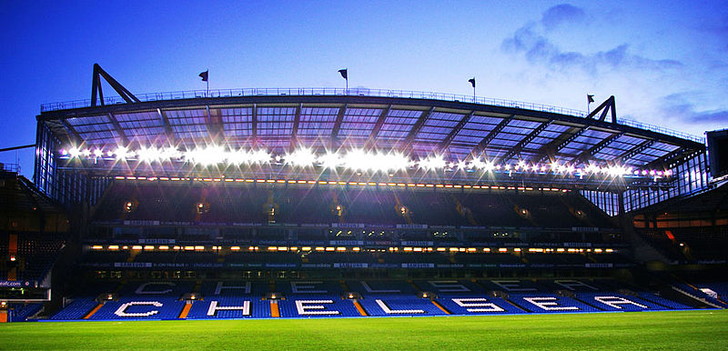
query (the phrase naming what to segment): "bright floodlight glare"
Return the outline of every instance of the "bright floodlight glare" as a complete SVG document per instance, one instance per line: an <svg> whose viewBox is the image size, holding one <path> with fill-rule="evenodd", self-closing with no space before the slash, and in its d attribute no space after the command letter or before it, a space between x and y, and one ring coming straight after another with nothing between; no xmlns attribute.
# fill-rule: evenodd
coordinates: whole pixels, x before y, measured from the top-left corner
<svg viewBox="0 0 728 351"><path fill-rule="evenodd" d="M137 152L138 157L140 162L141 161L151 163L160 159L161 154L159 150L155 148L151 147L149 148L140 148Z"/></svg>
<svg viewBox="0 0 728 351"><path fill-rule="evenodd" d="M355 149L347 152L342 158L342 164L347 168L351 170L366 171L394 171L404 169L410 164L410 160L407 157L400 153L392 153L386 154L378 152L367 152L361 149Z"/></svg>
<svg viewBox="0 0 728 351"><path fill-rule="evenodd" d="M222 163L226 158L226 153L223 147L212 145L204 148L199 148L199 147L185 153L184 154L186 160L194 162L201 165L210 165Z"/></svg>
<svg viewBox="0 0 728 351"><path fill-rule="evenodd" d="M114 152L114 154L117 160L125 160L134 156L134 153L129 151L127 147L122 146L118 146Z"/></svg>
<svg viewBox="0 0 728 351"><path fill-rule="evenodd" d="M160 158L163 160L175 160L181 158L182 155L180 151L173 147L167 147L167 148L160 150Z"/></svg>
<svg viewBox="0 0 728 351"><path fill-rule="evenodd" d="M231 151L227 156L227 160L230 164L234 164L239 165L246 163L250 163L250 161L249 152L243 149L238 149L240 150Z"/></svg>
<svg viewBox="0 0 728 351"><path fill-rule="evenodd" d="M316 160L316 156L311 149L306 148L302 148L294 151L294 152L285 156L286 162L291 164L295 166L300 166L305 167L313 165Z"/></svg>
<svg viewBox="0 0 728 351"><path fill-rule="evenodd" d="M418 162L419 167L426 170L430 170L443 169L447 164L442 155L438 155L422 159Z"/></svg>
<svg viewBox="0 0 728 351"><path fill-rule="evenodd" d="M487 163L483 162L480 158L474 158L470 163L470 167L473 168L477 169L481 169L485 168L486 164Z"/></svg>
<svg viewBox="0 0 728 351"><path fill-rule="evenodd" d="M329 152L319 157L318 160L320 163L322 167L329 169L334 169L342 165L343 161L339 155L338 154Z"/></svg>
<svg viewBox="0 0 728 351"><path fill-rule="evenodd" d="M258 150L249 152L251 162L254 163L269 163L271 159L271 156L269 152L261 149L262 150Z"/></svg>
<svg viewBox="0 0 728 351"><path fill-rule="evenodd" d="M75 147L73 147L68 150L69 157L76 157L80 155L80 151L79 148Z"/></svg>

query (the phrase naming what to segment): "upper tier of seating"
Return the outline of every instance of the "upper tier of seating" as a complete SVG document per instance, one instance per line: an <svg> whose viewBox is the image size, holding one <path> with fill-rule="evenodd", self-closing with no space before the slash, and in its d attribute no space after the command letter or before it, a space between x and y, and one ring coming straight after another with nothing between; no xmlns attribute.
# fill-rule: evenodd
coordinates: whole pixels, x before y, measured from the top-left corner
<svg viewBox="0 0 728 351"><path fill-rule="evenodd" d="M94 221L130 220L148 220L180 222L246 223L358 223L384 225L415 224L466 226L544 227L549 228L593 227L610 228L614 226L606 215L576 193L504 192L448 192L429 189L419 191L352 187L347 189L323 187L262 187L220 184L145 184L117 182L110 186L101 202L95 208Z"/></svg>

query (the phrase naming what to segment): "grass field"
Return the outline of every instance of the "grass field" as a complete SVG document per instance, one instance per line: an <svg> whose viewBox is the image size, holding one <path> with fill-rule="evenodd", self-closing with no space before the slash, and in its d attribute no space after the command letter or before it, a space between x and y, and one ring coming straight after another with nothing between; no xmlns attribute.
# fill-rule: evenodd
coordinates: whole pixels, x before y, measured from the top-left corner
<svg viewBox="0 0 728 351"><path fill-rule="evenodd" d="M0 350L248 350L414 350L709 350L728 350L728 310L695 311L529 315L457 317L424 317L317 319L166 321L19 323L0 325Z"/></svg>

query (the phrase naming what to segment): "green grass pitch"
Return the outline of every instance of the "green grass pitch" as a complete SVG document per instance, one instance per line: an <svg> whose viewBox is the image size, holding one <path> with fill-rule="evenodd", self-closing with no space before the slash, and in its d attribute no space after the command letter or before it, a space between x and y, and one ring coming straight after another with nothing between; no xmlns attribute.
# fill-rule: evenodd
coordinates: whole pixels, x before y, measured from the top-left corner
<svg viewBox="0 0 728 351"><path fill-rule="evenodd" d="M269 350L536 350L728 350L728 311L724 310L692 311L530 315L491 316L297 319L173 321L68 322L48 323L12 323L0 325L0 349L9 350Z"/></svg>

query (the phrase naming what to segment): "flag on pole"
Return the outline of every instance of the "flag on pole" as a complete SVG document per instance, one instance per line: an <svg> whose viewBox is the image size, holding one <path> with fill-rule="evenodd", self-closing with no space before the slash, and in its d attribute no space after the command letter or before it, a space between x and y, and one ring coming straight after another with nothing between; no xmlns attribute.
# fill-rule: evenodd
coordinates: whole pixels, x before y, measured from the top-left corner
<svg viewBox="0 0 728 351"><path fill-rule="evenodd" d="M476 84L476 82L475 78L472 78L467 81L473 86L471 87L475 88Z"/></svg>
<svg viewBox="0 0 728 351"><path fill-rule="evenodd" d="M588 104L595 102L594 97L594 95L587 94L587 98Z"/></svg>
<svg viewBox="0 0 728 351"><path fill-rule="evenodd" d="M348 69L342 69L338 70L338 71L344 79L348 80Z"/></svg>
<svg viewBox="0 0 728 351"><path fill-rule="evenodd" d="M208 80L209 74L209 70L202 72L198 75L203 79L201 80L207 82Z"/></svg>

